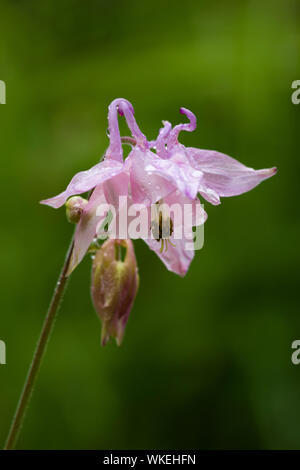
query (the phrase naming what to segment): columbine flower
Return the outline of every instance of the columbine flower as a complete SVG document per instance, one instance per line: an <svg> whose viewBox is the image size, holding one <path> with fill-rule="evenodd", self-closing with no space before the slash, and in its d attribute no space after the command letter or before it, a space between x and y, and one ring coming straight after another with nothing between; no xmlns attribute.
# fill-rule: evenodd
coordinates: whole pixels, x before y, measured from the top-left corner
<svg viewBox="0 0 300 470"><path fill-rule="evenodd" d="M142 204L149 223L145 234L141 236L152 250L156 252L168 269L180 275L185 275L195 253L190 243L193 233L193 227L202 225L208 216L201 206L197 194L213 204L220 204L220 197L237 195L250 190L262 181L276 173L276 168L260 170L249 168L228 156L217 152L186 147L178 142L178 135L182 130L193 131L196 127L196 118L192 112L184 108L180 109L181 113L186 115L190 122L172 127L169 122L163 121L164 125L155 141L149 142L139 128L134 117L133 107L126 99L116 99L109 105L108 126L110 143L103 160L88 170L77 173L72 179L65 191L54 197L40 202L57 208L66 203L67 218L77 224L72 254L67 275L76 267L91 246L96 252L93 263L92 284L92 296L95 307L103 322L102 337L103 345L112 336L120 343L132 304L136 294L138 283L137 267L132 242L128 240L107 240L100 249L94 241L97 228L107 215L97 215L97 208L102 204L114 206L117 217L121 210L119 206L120 196L124 196L128 204ZM166 205L170 207L176 205L183 213L188 206L188 217L183 222L164 210ZM132 136L121 139L118 124L118 115L124 115ZM127 254L124 262L116 258L115 249L121 245L126 246ZM123 159L122 141L134 145L127 158ZM93 190L88 202L76 195Z"/></svg>
<svg viewBox="0 0 300 470"><path fill-rule="evenodd" d="M206 219L206 215L197 198L197 177L201 174L194 170L188 165L182 165L182 169L177 169L177 165L171 163L173 172L167 168L159 174L154 171L152 175L149 163L156 165L163 160L149 149L150 144L137 125L134 117L132 105L126 100L118 99L110 103L108 116L110 144L103 160L89 170L77 173L72 179L65 191L54 197L40 202L56 208L62 206L70 196L94 189L90 198L82 213L80 220L76 228L74 248L68 272L69 275L84 256L96 234L96 228L101 221L95 212L100 204L108 203L118 209L119 197L124 196L128 197L129 204L142 203L150 210L150 206L159 201L168 204L177 203L182 207L189 202L191 207L190 227L185 227L185 233L191 232L193 226L203 224ZM148 246L155 251L169 269L181 275L185 274L193 257L193 251L185 249L186 237L173 243L173 231L169 238L170 240L168 251L161 251L162 239L145 239ZM124 115L133 137L135 145L126 160L123 161L122 141L120 136L117 117L117 113ZM165 133L161 133L162 139Z"/></svg>
<svg viewBox="0 0 300 470"><path fill-rule="evenodd" d="M188 148L178 142L178 135L182 130L193 131L196 127L196 118L192 112L184 108L179 111L188 117L190 122L186 124L179 124L173 128L169 122L165 122L156 141L148 142L135 121L133 107L127 100L119 99L113 101L109 107L108 119L110 143L103 160L89 170L77 173L73 178L65 191L55 197L41 202L56 208L64 204L70 196L94 189L87 205L83 209L81 217L76 229L74 248L68 274L74 269L84 256L95 236L99 218L96 213L99 204L106 203L118 208L119 196L125 196L132 204L143 204L148 212L153 204L177 204L183 208L185 204L190 204L192 215L184 236L180 239L175 239L174 234L178 228L171 217L158 216L157 222L158 236L144 237L147 244L162 260L169 270L181 275L185 274L194 255L193 250L186 250L186 242L190 237L193 227L204 223L207 216L203 209L199 210L200 204L197 197L198 193L213 204L219 204L221 196L232 196L248 191L265 179L277 172L275 168L256 171L243 165L229 156L213 151ZM127 158L123 160L122 140L120 136L118 124L118 115L124 115L132 135L133 148ZM162 241L165 237L162 228L169 224L169 235L165 244L166 249L162 249ZM153 224L150 217L149 228L153 235ZM155 147L156 153L150 149Z"/></svg>

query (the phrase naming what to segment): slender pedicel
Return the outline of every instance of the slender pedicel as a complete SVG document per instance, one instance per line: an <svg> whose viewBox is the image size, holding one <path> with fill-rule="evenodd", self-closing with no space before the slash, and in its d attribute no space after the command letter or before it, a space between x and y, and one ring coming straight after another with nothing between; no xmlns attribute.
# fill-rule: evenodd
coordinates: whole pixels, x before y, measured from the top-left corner
<svg viewBox="0 0 300 470"><path fill-rule="evenodd" d="M68 249L63 267L54 291L53 295L41 332L38 342L29 370L10 429L5 445L4 450L10 450L14 448L16 444L20 430L22 426L37 377L53 327L62 297L66 287L68 278L66 276L74 244L73 236L70 245Z"/></svg>

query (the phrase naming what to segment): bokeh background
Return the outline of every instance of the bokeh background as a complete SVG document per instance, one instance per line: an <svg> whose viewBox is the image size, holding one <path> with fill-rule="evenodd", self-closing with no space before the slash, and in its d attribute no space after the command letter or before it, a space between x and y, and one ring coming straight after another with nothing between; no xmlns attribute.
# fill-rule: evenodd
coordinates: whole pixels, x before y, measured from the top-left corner
<svg viewBox="0 0 300 470"><path fill-rule="evenodd" d="M206 205L205 247L198 252L184 280L169 272L143 242L135 242L141 278L140 289L128 324L123 345L100 347L100 326L90 299L90 258L86 258L72 275L55 327L18 445L19 449L176 449L180 448L221 449L274 449L299 448L300 392L300 367L291 363L291 341L300 338L299 297L299 158L298 151L300 107L291 103L291 82L299 78L299 4L298 0L192 1L97 0L23 1L1 0L0 31L0 79L7 83L7 104L0 107L1 195L1 295L0 338L7 344L7 365L0 366L0 441L4 441L73 228L65 221L64 212L39 205L38 200L60 193L75 172L92 167L107 148L107 106L115 97L125 97L134 104L138 123L149 139L156 137L162 119L180 123L179 106L186 106L198 116L198 129L193 133L181 133L180 140L187 145L219 150L254 168L279 167L278 174L249 193L233 198L224 199L220 207ZM120 128L128 134L123 121Z"/></svg>

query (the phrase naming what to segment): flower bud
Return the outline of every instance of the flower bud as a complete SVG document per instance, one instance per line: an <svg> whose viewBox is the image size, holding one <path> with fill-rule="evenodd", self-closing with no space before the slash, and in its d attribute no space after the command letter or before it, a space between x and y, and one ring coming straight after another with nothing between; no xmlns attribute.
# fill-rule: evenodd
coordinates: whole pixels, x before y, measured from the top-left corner
<svg viewBox="0 0 300 470"><path fill-rule="evenodd" d="M74 196L69 198L65 204L66 208L66 216L68 221L72 223L78 223L80 219L82 212L84 208L88 202L87 200L79 196Z"/></svg>
<svg viewBox="0 0 300 470"><path fill-rule="evenodd" d="M139 283L139 278L137 264L133 244L130 240L122 240L108 239L97 252L93 260L92 273L92 284L91 289L93 304L102 322L101 343L104 346L112 336L115 338L118 345L120 345L123 337L126 324L134 301L136 296ZM126 252L124 260L121 259L121 247L125 248Z"/></svg>

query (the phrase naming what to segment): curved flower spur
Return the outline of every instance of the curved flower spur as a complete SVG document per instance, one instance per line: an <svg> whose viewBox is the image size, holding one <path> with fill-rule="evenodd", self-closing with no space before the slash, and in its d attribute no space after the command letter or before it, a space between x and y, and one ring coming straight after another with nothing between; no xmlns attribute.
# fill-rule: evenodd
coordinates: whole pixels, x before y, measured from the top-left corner
<svg viewBox="0 0 300 470"><path fill-rule="evenodd" d="M106 220L107 212L100 216L97 210L102 203L116 208L116 218L120 214L121 208L119 203L121 199L130 205L139 205L146 214L149 221L147 232L140 235L152 250L156 252L168 269L182 276L186 274L195 252L187 242L192 240L193 227L203 224L207 217L198 198L198 194L212 204L220 204L220 197L237 195L250 190L262 181L275 174L276 168L257 170L247 167L236 160L219 152L186 147L178 142L178 136L181 131L194 131L196 127L196 116L190 111L181 107L180 112L188 117L190 123L180 124L173 127L166 120L156 140L149 142L137 125L131 103L124 99L116 99L110 104L108 114L109 146L102 161L88 170L77 173L72 179L65 191L54 197L40 202L56 208L66 204L68 219L77 222L73 249L67 273L68 276L82 259L95 240L97 229ZM120 303L115 315L126 320L117 322L113 312L109 312L110 324L106 316L105 329L120 342L129 313L126 301L126 313L124 317ZM169 207L175 204L183 210L188 205L190 213L188 219L184 221L184 234L182 234L182 222L169 213L164 211L163 206ZM133 137L121 138L118 123L118 115L124 116ZM97 300L97 290L94 285L92 289L95 308L103 319L104 307L100 308L105 302ZM110 274L105 284L107 288L115 292L114 286L119 276ZM131 143L132 148L128 156L124 161L122 143ZM131 308L136 292L138 283L137 277L131 284L135 287L130 303ZM88 202L77 195L93 190ZM97 271L96 260L104 258L96 253L93 263L93 272ZM125 243L117 239L112 243L117 247ZM109 295L100 288L102 297ZM104 249L94 244L96 251ZM102 284L97 276L97 286ZM179 230L182 236L175 236ZM134 255L127 259L135 260ZM107 276L103 271L103 280ZM117 328L111 325L123 325ZM131 254L133 249L130 244Z"/></svg>

